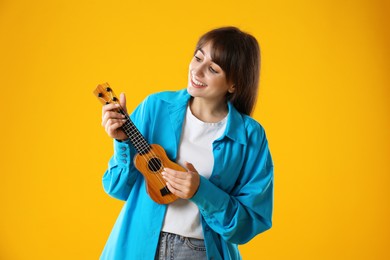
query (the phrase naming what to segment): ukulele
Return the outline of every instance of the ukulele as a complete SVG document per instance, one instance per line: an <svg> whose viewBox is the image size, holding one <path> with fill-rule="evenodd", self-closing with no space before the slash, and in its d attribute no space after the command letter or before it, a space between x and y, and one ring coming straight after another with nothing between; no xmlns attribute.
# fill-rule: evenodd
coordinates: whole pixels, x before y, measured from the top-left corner
<svg viewBox="0 0 390 260"><path fill-rule="evenodd" d="M131 143L137 151L133 161L136 168L144 177L146 185L146 189L151 199L160 204L168 204L178 199L176 195L172 194L166 185L166 181L163 179L162 174L164 167L165 167L180 171L186 171L183 167L173 162L168 158L164 149L160 145L154 144L149 144L131 120L129 116L125 111L121 106L115 111L126 116L126 122L122 125L122 129L128 137ZM93 92L96 95L103 105L114 103L120 105L118 99L108 83L99 84Z"/></svg>

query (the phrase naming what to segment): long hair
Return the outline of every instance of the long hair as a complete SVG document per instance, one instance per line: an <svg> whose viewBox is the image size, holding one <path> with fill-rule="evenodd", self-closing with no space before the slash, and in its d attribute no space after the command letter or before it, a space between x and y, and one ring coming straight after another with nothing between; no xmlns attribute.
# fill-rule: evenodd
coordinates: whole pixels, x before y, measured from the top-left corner
<svg viewBox="0 0 390 260"><path fill-rule="evenodd" d="M226 75L227 81L235 85L235 92L227 94L227 98L234 106L238 111L249 116L253 111L257 100L260 72L260 48L256 39L251 35L242 31L235 27L222 27L210 31L201 36L196 46L195 52L200 49L205 45L211 43L211 59L222 68Z"/></svg>

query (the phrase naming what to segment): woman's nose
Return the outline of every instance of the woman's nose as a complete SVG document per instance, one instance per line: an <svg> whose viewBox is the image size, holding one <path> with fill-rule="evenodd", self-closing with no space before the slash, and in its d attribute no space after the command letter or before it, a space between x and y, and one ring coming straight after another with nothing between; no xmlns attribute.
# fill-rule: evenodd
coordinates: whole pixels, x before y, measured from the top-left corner
<svg viewBox="0 0 390 260"><path fill-rule="evenodd" d="M194 67L193 71L193 75L199 77L200 77L204 76L204 71L205 67L204 64L199 64L198 66Z"/></svg>

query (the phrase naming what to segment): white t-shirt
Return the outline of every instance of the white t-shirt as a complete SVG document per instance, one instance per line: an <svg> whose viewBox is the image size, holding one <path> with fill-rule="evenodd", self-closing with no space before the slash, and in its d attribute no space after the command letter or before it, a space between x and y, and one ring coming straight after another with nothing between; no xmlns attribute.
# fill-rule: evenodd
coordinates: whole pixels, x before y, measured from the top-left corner
<svg viewBox="0 0 390 260"><path fill-rule="evenodd" d="M207 178L211 176L214 164L214 160L212 146L213 141L220 137L224 133L226 126L227 116L222 120L216 123L207 123L200 120L194 116L188 106L187 108L186 117L183 123L183 127L177 160L180 165L184 165L185 161L192 163L199 174ZM167 210L163 224L162 231L176 234L187 237L202 239L204 238L200 220L200 215L199 210L195 204L191 201L180 198L167 206Z"/></svg>

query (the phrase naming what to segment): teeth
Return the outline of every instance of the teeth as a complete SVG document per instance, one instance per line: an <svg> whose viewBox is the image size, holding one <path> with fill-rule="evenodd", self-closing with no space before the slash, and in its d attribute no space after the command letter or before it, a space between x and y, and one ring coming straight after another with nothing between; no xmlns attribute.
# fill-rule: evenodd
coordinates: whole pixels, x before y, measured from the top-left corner
<svg viewBox="0 0 390 260"><path fill-rule="evenodd" d="M207 85L203 83L196 80L194 76L192 78L193 81L196 85L205 86Z"/></svg>

